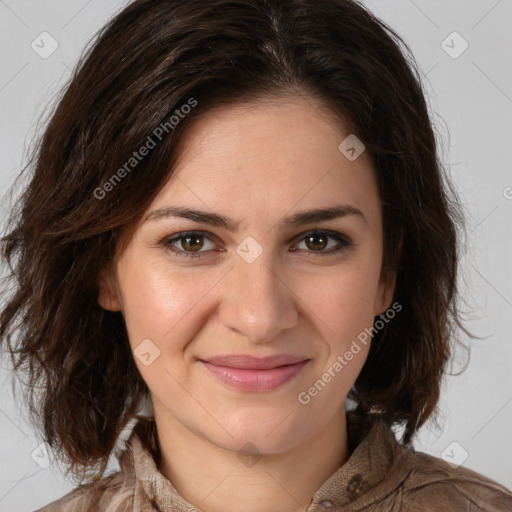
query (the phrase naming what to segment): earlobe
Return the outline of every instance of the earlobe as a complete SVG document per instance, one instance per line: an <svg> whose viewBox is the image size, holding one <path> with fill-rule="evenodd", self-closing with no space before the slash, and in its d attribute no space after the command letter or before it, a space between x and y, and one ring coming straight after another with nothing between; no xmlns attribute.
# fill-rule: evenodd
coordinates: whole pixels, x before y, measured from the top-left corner
<svg viewBox="0 0 512 512"><path fill-rule="evenodd" d="M98 279L98 304L104 309L108 311L120 311L121 307L113 281L111 276L107 269L101 269Z"/></svg>
<svg viewBox="0 0 512 512"><path fill-rule="evenodd" d="M391 259L393 262L393 266L389 267L382 267L380 278L375 304L375 316L382 314L390 307L393 297L396 284L397 274L397 262L399 261L403 244L403 236L401 233L399 241L396 247L396 252Z"/></svg>
<svg viewBox="0 0 512 512"><path fill-rule="evenodd" d="M396 272L392 269L382 269L381 274L380 281L376 298L375 305L374 315L377 316L385 312L390 307L394 292L396 280Z"/></svg>

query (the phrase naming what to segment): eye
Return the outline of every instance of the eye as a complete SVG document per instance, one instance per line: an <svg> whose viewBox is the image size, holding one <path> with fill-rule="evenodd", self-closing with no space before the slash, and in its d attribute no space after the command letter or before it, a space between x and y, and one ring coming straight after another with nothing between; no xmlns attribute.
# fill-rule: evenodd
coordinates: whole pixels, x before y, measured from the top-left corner
<svg viewBox="0 0 512 512"><path fill-rule="evenodd" d="M301 242L305 244L308 256L329 256L353 245L353 243L345 236L335 232L316 230L302 235ZM337 241L337 243L329 244L329 239ZM293 249L294 252L297 249Z"/></svg>
<svg viewBox="0 0 512 512"><path fill-rule="evenodd" d="M201 251L205 244L203 239L205 239L213 245L213 241L211 237L201 232L186 232L172 238L163 240L162 243L166 249L168 249L179 257L188 258L201 257L200 253L206 251ZM180 249L175 244L182 247Z"/></svg>
<svg viewBox="0 0 512 512"><path fill-rule="evenodd" d="M300 244L292 248L290 252L297 252L297 248L301 243L305 244L305 249L298 248L301 250L305 250L306 254L313 257L322 256L326 257L339 252L353 245L350 239L340 233L322 230L316 230L304 234L300 240ZM183 258L200 258L203 253L215 248L213 238L204 232L194 231L189 232L184 232L170 238L164 239L161 243L164 247L178 257ZM332 243L333 240L338 243ZM209 248L208 243L212 245ZM205 240L208 242L206 245Z"/></svg>

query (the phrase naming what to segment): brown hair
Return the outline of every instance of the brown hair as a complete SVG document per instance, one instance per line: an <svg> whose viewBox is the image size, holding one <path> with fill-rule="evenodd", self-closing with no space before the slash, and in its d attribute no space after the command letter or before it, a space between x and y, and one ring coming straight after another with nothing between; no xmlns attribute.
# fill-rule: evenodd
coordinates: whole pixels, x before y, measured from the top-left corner
<svg viewBox="0 0 512 512"><path fill-rule="evenodd" d="M374 336L366 362L350 394L362 416L381 415L388 423L405 425L402 442L409 443L417 429L436 411L442 378L453 347L455 328L463 328L457 305L458 226L464 227L460 204L440 162L435 137L417 67L410 50L400 37L361 5L351 0L138 0L126 7L102 29L80 60L23 172L30 171L30 179L11 215L6 235L2 239L2 258L10 266L5 281L13 286L0 314L0 336L10 352L16 372L26 377L31 419L74 474L97 481L104 474L110 454L121 431L137 414L139 405L149 391L134 363L122 314L103 310L97 303L99 271L113 262L123 239L170 176L188 125L212 108L266 98L305 95L317 98L364 143L375 164L383 209L385 267L398 269L394 298L404 309ZM168 126L154 148L127 171L126 162L161 126ZM197 103L185 116L180 108L192 100ZM173 114L181 119L171 127L168 120Z"/></svg>

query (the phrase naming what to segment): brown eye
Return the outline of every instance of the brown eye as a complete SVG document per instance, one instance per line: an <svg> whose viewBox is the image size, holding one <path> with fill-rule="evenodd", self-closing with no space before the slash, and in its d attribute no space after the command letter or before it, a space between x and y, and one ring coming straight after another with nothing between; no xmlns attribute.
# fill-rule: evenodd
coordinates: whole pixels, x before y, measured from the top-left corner
<svg viewBox="0 0 512 512"><path fill-rule="evenodd" d="M330 256L354 245L349 238L336 232L324 231L314 231L305 234L301 240L297 247L302 250L300 246L303 242L305 246L305 253L309 256ZM297 249L293 247L292 251L295 252ZM331 240L337 242L332 244Z"/></svg>
<svg viewBox="0 0 512 512"><path fill-rule="evenodd" d="M185 251L190 251L195 252L199 250L203 247L204 243L205 242L201 239L205 237L196 235L181 237L181 245Z"/></svg>
<svg viewBox="0 0 512 512"><path fill-rule="evenodd" d="M318 250L322 250L327 246L328 237L323 234L317 233L305 236L305 241L308 248L315 251Z"/></svg>
<svg viewBox="0 0 512 512"><path fill-rule="evenodd" d="M197 232L185 232L171 238L164 239L161 243L165 248L177 256L185 258L190 257L203 257L205 256L201 253L208 252L208 249L213 249L215 245L212 238L205 233ZM211 244L211 246L206 245L207 250L203 250L205 247L205 239L207 243Z"/></svg>
<svg viewBox="0 0 512 512"><path fill-rule="evenodd" d="M210 253L215 247L212 237L205 233L199 232L185 232L176 236L162 240L161 244L169 251L178 257L187 258L202 258L209 256L202 253ZM354 245L349 238L336 232L324 231L313 231L302 236L299 243L304 243L306 247L301 249L301 252L305 252L307 256L329 256L337 253ZM210 248L206 245L205 251L205 241L211 244ZM294 252L298 250L294 246L290 251Z"/></svg>

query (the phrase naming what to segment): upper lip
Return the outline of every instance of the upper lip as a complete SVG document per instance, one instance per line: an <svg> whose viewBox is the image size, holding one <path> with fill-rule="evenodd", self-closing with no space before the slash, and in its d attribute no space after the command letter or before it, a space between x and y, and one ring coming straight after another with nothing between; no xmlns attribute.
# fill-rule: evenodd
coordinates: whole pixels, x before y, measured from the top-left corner
<svg viewBox="0 0 512 512"><path fill-rule="evenodd" d="M307 360L307 358L296 356L283 354L264 357L256 357L244 355L213 356L207 359L202 359L202 361L218 366L223 366L242 369L254 369L267 370L281 366L295 364Z"/></svg>

